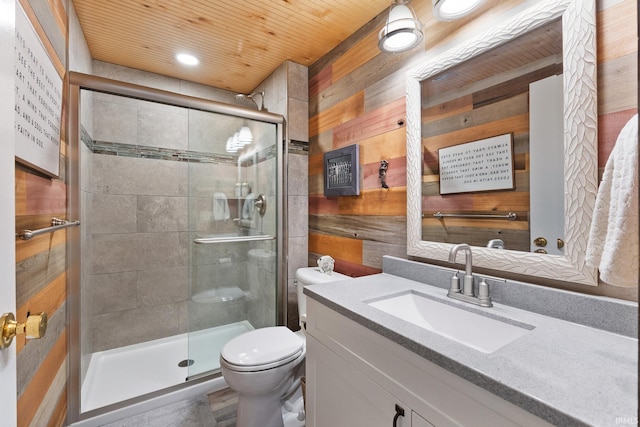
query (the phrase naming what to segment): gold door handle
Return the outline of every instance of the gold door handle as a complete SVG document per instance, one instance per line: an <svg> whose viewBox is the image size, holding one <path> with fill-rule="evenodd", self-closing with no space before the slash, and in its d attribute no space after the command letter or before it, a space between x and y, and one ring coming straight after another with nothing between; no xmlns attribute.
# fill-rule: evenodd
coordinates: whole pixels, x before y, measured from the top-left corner
<svg viewBox="0 0 640 427"><path fill-rule="evenodd" d="M26 339L35 339L43 337L46 332L48 319L46 313L44 312L38 314L32 314L28 316L25 322L16 322L15 317L13 313L4 313L0 318L0 330L2 334L0 341L0 350L7 347L12 343L14 336L21 334L25 334Z"/></svg>

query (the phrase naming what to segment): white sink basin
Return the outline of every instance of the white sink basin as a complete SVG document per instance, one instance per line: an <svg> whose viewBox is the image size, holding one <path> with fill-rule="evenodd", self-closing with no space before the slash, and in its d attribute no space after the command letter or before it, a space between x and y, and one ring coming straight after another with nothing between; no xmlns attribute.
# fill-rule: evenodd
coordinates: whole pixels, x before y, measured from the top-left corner
<svg viewBox="0 0 640 427"><path fill-rule="evenodd" d="M399 296L395 296L367 303L371 306L396 317L487 354L493 352L525 335L534 327L526 324L517 325L453 306L415 293L408 293Z"/></svg>

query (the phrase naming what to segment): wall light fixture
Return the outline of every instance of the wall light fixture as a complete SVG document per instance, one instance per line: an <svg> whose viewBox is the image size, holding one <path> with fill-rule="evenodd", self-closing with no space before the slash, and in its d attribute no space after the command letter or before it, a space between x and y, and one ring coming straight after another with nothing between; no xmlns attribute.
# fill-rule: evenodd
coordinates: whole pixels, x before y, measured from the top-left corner
<svg viewBox="0 0 640 427"><path fill-rule="evenodd" d="M378 46L381 51L386 52L403 52L411 49L418 45L423 39L422 24L417 18L413 9L409 4L409 0L395 0L389 10L389 14L385 26L380 30Z"/></svg>
<svg viewBox="0 0 640 427"><path fill-rule="evenodd" d="M436 19L442 21L451 21L460 18L469 14L483 2L483 0L432 0L433 10L433 14Z"/></svg>

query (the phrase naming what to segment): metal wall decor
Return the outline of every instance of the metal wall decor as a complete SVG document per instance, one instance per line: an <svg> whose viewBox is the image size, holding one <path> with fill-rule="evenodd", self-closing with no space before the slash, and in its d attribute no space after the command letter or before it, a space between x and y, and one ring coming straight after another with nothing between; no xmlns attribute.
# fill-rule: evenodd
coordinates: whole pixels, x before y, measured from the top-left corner
<svg viewBox="0 0 640 427"><path fill-rule="evenodd" d="M360 177L359 164L359 146L355 144L350 146L345 147L328 152L323 154L324 174L324 195L328 197L331 196L351 196L360 194L360 185L359 181Z"/></svg>
<svg viewBox="0 0 640 427"><path fill-rule="evenodd" d="M390 189L387 183L386 182L386 175L388 168L389 163L385 160L382 160L381 163L379 170L379 178L381 182L381 187L386 189Z"/></svg>

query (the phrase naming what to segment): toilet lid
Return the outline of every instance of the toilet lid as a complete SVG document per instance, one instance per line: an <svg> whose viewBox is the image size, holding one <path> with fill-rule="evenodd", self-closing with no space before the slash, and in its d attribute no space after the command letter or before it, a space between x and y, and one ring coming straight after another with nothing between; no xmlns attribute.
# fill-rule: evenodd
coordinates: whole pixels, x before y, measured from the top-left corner
<svg viewBox="0 0 640 427"><path fill-rule="evenodd" d="M297 335L286 327L281 326L258 329L245 333L234 338L225 344L221 352L221 357L231 364L240 367L253 367L272 364L279 361L289 361L303 351L304 341Z"/></svg>

